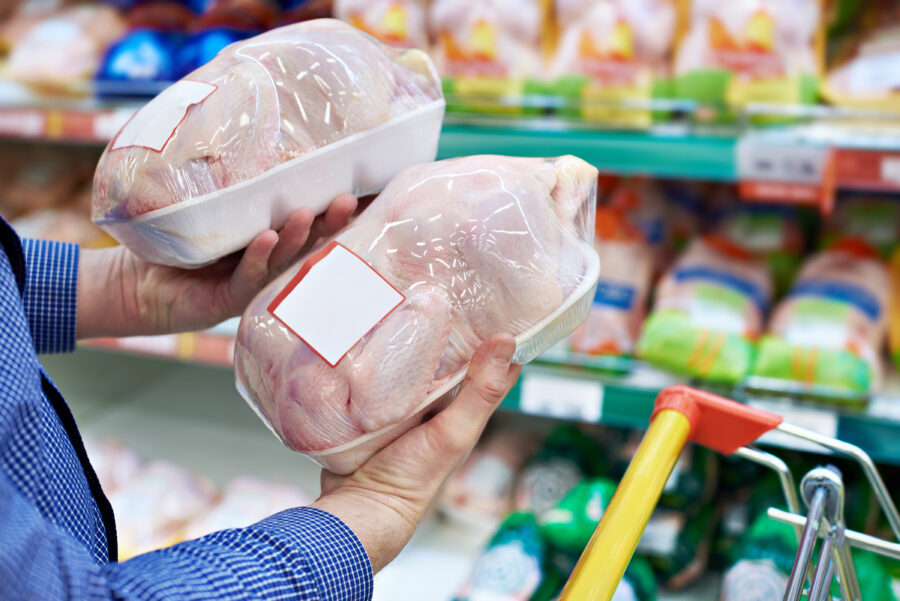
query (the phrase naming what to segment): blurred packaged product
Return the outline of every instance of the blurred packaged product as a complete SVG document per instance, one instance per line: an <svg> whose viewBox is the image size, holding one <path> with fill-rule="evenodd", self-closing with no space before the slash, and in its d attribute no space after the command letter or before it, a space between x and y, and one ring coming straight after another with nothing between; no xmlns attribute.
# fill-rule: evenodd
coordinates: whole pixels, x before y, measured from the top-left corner
<svg viewBox="0 0 900 601"><path fill-rule="evenodd" d="M570 348L576 352L597 355L632 355L646 312L646 306L653 274L654 258L651 248L641 232L631 224L622 212L608 207L599 207L597 211L594 245L603 267L588 319L570 337Z"/></svg>
<svg viewBox="0 0 900 601"><path fill-rule="evenodd" d="M177 543L184 539L183 530L189 521L196 518L212 506L216 498L216 491L211 481L191 473L176 465L161 461L154 461L147 464L137 473L109 496L116 518L120 562L141 553Z"/></svg>
<svg viewBox="0 0 900 601"><path fill-rule="evenodd" d="M522 95L540 91L541 87L537 83L542 63L541 38L549 3L545 0L433 0L429 13L429 27L435 43L432 54L438 69L444 80L445 93L457 99L449 103L454 109L508 113L534 112L523 109L519 100Z"/></svg>
<svg viewBox="0 0 900 601"><path fill-rule="evenodd" d="M269 482L250 477L239 477L230 481L224 489L217 503L190 521L184 529L183 535L185 539L196 538L217 531L248 526L269 516L284 510L306 505L312 501L311 497L298 488L283 483Z"/></svg>
<svg viewBox="0 0 900 601"><path fill-rule="evenodd" d="M889 259L900 240L900 204L896 197L850 194L839 199L831 216L826 222L821 242L824 249L829 247L842 238L850 237L861 238L876 249L881 259Z"/></svg>
<svg viewBox="0 0 900 601"><path fill-rule="evenodd" d="M887 328L887 310L890 282L887 268L870 245L859 238L848 238L807 259L788 297L775 309L765 336L760 341L759 352L753 373L759 376L823 386L853 393L867 393L879 388L882 374L881 355Z"/></svg>
<svg viewBox="0 0 900 601"><path fill-rule="evenodd" d="M744 0L737 2L721 2L714 0L690 0L684 14L683 34L677 49L674 63L676 97L695 100L710 106L728 105L741 107L749 103L785 104L792 105L812 103L816 101L824 49L824 27L823 8L820 0Z"/></svg>
<svg viewBox="0 0 900 601"><path fill-rule="evenodd" d="M776 521L765 515L760 515L753 522L740 542L735 548L729 566L724 575L719 601L742 601L746 599L757 601L776 601L782 599L786 588L797 550L797 537L793 527Z"/></svg>
<svg viewBox="0 0 900 601"><path fill-rule="evenodd" d="M641 127L650 126L652 114L648 104L653 99L670 97L669 67L676 26L676 0L555 0L554 7L556 45L547 68L548 87L554 93L571 101L576 106L559 112L595 121Z"/></svg>
<svg viewBox="0 0 900 601"><path fill-rule="evenodd" d="M527 512L515 512L507 517L484 549L474 561L471 575L454 597L454 601L549 601L558 591L562 580L548 564L546 545L541 538L535 517Z"/></svg>
<svg viewBox="0 0 900 601"><path fill-rule="evenodd" d="M390 45L409 48L428 49L427 17L426 19L427 0L335 0L333 9L335 17L342 20Z"/></svg>
<svg viewBox="0 0 900 601"><path fill-rule="evenodd" d="M637 551L647 558L664 587L671 590L681 590L698 580L707 570L716 523L717 512L713 504L707 503L692 511L688 511L658 507L652 515L638 544Z"/></svg>
<svg viewBox="0 0 900 601"><path fill-rule="evenodd" d="M493 156L471 156L414 166L399 173L367 209L320 251L301 260L261 291L244 312L236 339L235 364L239 390L288 446L309 456L336 473L350 473L380 449L446 403L464 377L470 359L482 341L502 330L516 337L515 363L527 363L567 337L587 316L599 273L599 260L592 246L597 169L572 156L549 159ZM297 290L316 296L318 277L330 278L341 255L356 254L376 280L370 287L387 299L336 344L326 336L349 318L342 312L316 308L322 316L316 325L282 301ZM356 292L349 289L329 293L342 298ZM340 303L348 312L361 305Z"/></svg>
<svg viewBox="0 0 900 601"><path fill-rule="evenodd" d="M580 482L586 478L596 477L608 473L608 462L600 446L591 438L574 425L562 425L553 430L540 450L521 473L515 486L514 499L514 509L519 510L527 510L540 518L558 503Z"/></svg>
<svg viewBox="0 0 900 601"><path fill-rule="evenodd" d="M28 146L12 150L4 159L9 167L9 172L0 193L0 211L11 217L30 211L45 209L61 206L69 200L90 176L92 153L81 153L63 148L48 146Z"/></svg>
<svg viewBox="0 0 900 601"><path fill-rule="evenodd" d="M0 16L3 20L0 24L0 54L5 53L20 43L26 36L30 30L43 21L47 19L67 5L72 4L70 0L9 0L1 4Z"/></svg>
<svg viewBox="0 0 900 601"><path fill-rule="evenodd" d="M751 368L755 352L755 341L761 332L765 315L772 296L771 276L765 263L755 258L745 249L719 236L708 235L693 242L665 276L657 288L654 308L644 325L637 349L638 356L672 371L721 383L735 383L744 377Z"/></svg>
<svg viewBox="0 0 900 601"><path fill-rule="evenodd" d="M8 62L8 70L10 77L46 92L77 93L87 93L81 86L93 78L100 67L103 55L109 45L125 32L125 23L117 10L110 6L99 4L83 4L65 8L42 20L28 30L12 47Z"/></svg>
<svg viewBox="0 0 900 601"><path fill-rule="evenodd" d="M555 505L540 516L538 520L542 537L552 546L563 551L577 555L585 548L611 499L616 489L616 482L603 478L582 480L573 488Z"/></svg>
<svg viewBox="0 0 900 601"><path fill-rule="evenodd" d="M893 362L894 366L900 369L900 248L897 248L892 254L889 265L890 275L890 286L888 314L888 342L889 352Z"/></svg>
<svg viewBox="0 0 900 601"><path fill-rule="evenodd" d="M97 440L85 437L83 441L87 455L105 494L109 495L121 488L139 473L142 467L142 459L133 451L117 440L111 439Z"/></svg>
<svg viewBox="0 0 900 601"><path fill-rule="evenodd" d="M768 266L773 279L776 297L780 297L790 286L802 261L805 246L804 232L792 207L756 205L741 205L737 198L732 197L729 209L725 210L713 228L715 233L745 248L755 256L764 260Z"/></svg>
<svg viewBox="0 0 900 601"><path fill-rule="evenodd" d="M440 512L455 523L483 530L492 530L512 508L512 493L517 474L540 446L540 438L531 432L515 430L499 429L488 433L461 466L454 473L446 484L439 502Z"/></svg>
<svg viewBox="0 0 900 601"><path fill-rule="evenodd" d="M333 4L333 0L282 0L282 14L280 19L278 25L285 25L293 23L322 18L328 18L334 16Z"/></svg>
<svg viewBox="0 0 900 601"><path fill-rule="evenodd" d="M896 65L900 62L900 6L892 0L870 0L856 3L864 7L851 28L846 28L842 35L835 36L830 48L827 73L822 84L822 95L830 103L842 106L888 110L897 110L900 106L900 78L897 73ZM837 4L853 4L845 2Z"/></svg>

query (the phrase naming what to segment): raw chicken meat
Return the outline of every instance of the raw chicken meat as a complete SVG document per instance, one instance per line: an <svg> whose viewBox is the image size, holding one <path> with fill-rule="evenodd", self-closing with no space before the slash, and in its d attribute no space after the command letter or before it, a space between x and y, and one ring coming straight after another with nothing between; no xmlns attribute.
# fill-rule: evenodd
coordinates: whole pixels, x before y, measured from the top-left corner
<svg viewBox="0 0 900 601"><path fill-rule="evenodd" d="M205 195L246 181L303 154L374 127L441 97L440 83L428 57L421 51L392 49L338 20L314 20L277 29L224 48L214 59L178 83L203 82L215 85L207 95L181 106L172 86L135 115L149 124L134 140L118 141L129 125L112 141L101 158L94 180L93 219L125 219ZM158 151L140 137L155 134L167 124L171 134Z"/></svg>
<svg viewBox="0 0 900 601"><path fill-rule="evenodd" d="M887 331L887 306L891 280L887 267L877 256L875 249L860 239L846 238L828 250L811 257L803 267L789 295L776 309L769 324L768 335L763 339L754 373L761 376L800 381L809 384L821 384L868 393L879 386L882 371L880 355Z"/></svg>
<svg viewBox="0 0 900 601"><path fill-rule="evenodd" d="M637 354L648 361L677 372L725 383L736 383L749 372L754 354L754 342L761 332L764 316L772 295L772 280L766 264L735 243L718 236L710 235L695 240L664 277L657 289L654 309L644 326L637 348Z"/></svg>
<svg viewBox="0 0 900 601"><path fill-rule="evenodd" d="M519 79L537 75L540 68L540 40L543 17L540 0L435 0L431 7L429 17L430 28L438 43L433 53L440 74L449 77L496 77Z"/></svg>
<svg viewBox="0 0 900 601"><path fill-rule="evenodd" d="M334 0L334 16L372 35L383 42L396 46L426 49L428 44L426 22L426 0Z"/></svg>
<svg viewBox="0 0 900 601"><path fill-rule="evenodd" d="M100 5L79 5L64 9L30 28L14 46L9 58L9 73L15 79L34 86L68 90L79 83L90 79L97 71L106 48L125 33L125 22L113 7Z"/></svg>
<svg viewBox="0 0 900 601"><path fill-rule="evenodd" d="M571 349L577 352L598 355L610 354L615 355L631 354L634 349L646 311L646 306L654 265L652 250L640 232L635 228L617 211L607 208L598 209L596 222L597 226L594 245L603 269L590 313L586 321L570 337Z"/></svg>
<svg viewBox="0 0 900 601"><path fill-rule="evenodd" d="M336 236L336 241L358 255L405 297L405 301L364 336L333 369L266 309L299 270L295 267L274 281L252 302L242 317L235 352L235 366L240 388L290 448L315 454L397 425L391 436L398 436L426 399L462 370L479 344L498 331L518 335L556 310L586 278L585 242L591 240L597 170L571 155L554 160L484 156L475 156L412 167L401 172L355 222ZM569 333L584 316L586 308L560 337Z"/></svg>

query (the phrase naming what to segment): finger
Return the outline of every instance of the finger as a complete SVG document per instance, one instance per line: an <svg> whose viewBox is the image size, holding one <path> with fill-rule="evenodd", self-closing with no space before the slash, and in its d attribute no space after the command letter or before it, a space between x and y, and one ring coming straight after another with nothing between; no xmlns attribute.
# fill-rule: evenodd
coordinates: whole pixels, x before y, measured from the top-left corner
<svg viewBox="0 0 900 601"><path fill-rule="evenodd" d="M447 455L454 465L474 445L490 417L514 384L521 370L521 366L510 363L516 347L514 339L507 335L497 335L482 344L472 358L466 379L458 395L447 408L424 425L430 442L434 447Z"/></svg>
<svg viewBox="0 0 900 601"><path fill-rule="evenodd" d="M237 313L243 310L244 308L267 281L269 260L278 240L278 234L270 229L257 235L251 242L245 250L229 281L229 294L232 312Z"/></svg>
<svg viewBox="0 0 900 601"><path fill-rule="evenodd" d="M357 198L351 194L342 194L334 199L326 212L323 220L326 231L325 235L333 233L344 227L357 208L358 204Z"/></svg>
<svg viewBox="0 0 900 601"><path fill-rule="evenodd" d="M283 227L278 234L278 241L269 258L268 267L272 270L279 270L287 266L290 261L296 256L307 242L315 215L314 211L309 208L302 208L292 213Z"/></svg>

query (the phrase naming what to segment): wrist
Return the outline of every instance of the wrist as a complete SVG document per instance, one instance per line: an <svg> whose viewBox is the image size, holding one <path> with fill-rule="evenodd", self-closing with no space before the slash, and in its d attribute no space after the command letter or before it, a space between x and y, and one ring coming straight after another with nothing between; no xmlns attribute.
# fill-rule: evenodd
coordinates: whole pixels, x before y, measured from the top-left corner
<svg viewBox="0 0 900 601"><path fill-rule="evenodd" d="M82 250L79 268L77 287L77 339L111 336L122 336L140 333L135 330L140 320L135 320L130 308L135 302L134 286L127 283L126 265L128 253L121 247L100 250Z"/></svg>

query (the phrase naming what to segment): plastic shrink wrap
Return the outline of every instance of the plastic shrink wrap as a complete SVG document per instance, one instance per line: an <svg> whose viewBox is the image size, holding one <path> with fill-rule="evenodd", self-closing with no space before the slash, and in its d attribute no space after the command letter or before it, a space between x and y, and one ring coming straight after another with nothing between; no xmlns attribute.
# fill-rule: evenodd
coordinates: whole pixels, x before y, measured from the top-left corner
<svg viewBox="0 0 900 601"><path fill-rule="evenodd" d="M772 295L772 281L767 265L741 247L721 237L711 235L696 239L668 272L658 287L653 311L645 324L638 343L637 354L648 361L677 372L723 383L736 383L748 373L754 359L755 341L761 333L764 317Z"/></svg>
<svg viewBox="0 0 900 601"><path fill-rule="evenodd" d="M154 262L187 267L204 265L245 246L259 231L281 227L291 212L305 206L321 213L339 193L369 194L378 191L402 168L434 159L444 107L438 76L425 52L391 48L337 20L315 20L276 29L225 48L214 59L171 86L137 112L112 140L99 161L94 180L93 219L142 258Z"/></svg>
<svg viewBox="0 0 900 601"><path fill-rule="evenodd" d="M880 354L886 337L888 296L890 291L890 280L887 265L878 258L874 249L862 240L849 238L807 260L788 296L776 309L769 324L768 333L760 342L759 354L754 370L755 375L832 387L856 393L867 393L879 387L882 369Z"/></svg>
<svg viewBox="0 0 900 601"><path fill-rule="evenodd" d="M309 455L334 472L351 472L381 447L421 421L461 381L474 350L488 337L503 331L517 337L516 362L524 363L567 335L586 317L599 273L599 260L591 245L596 198L597 169L572 156L551 159L475 156L416 166L401 172L363 213L328 244L283 274L260 293L244 313L237 335L235 361L238 389L287 445Z"/></svg>

